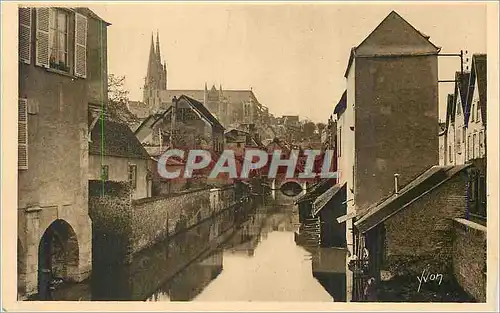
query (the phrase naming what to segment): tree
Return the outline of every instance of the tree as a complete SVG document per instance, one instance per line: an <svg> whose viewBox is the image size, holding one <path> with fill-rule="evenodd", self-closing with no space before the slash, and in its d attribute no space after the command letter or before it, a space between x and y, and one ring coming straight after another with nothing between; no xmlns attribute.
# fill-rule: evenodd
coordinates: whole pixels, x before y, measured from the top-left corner
<svg viewBox="0 0 500 313"><path fill-rule="evenodd" d="M108 104L106 112L109 118L118 122L125 123L130 126L135 125L140 122L137 116L130 112L127 106L128 102L128 97L129 91L125 89L124 85L125 83L125 76L117 76L113 74L108 74Z"/></svg>
<svg viewBox="0 0 500 313"><path fill-rule="evenodd" d="M304 123L303 128L303 134L304 138L309 138L313 136L316 129L316 125L314 122L308 121Z"/></svg>
<svg viewBox="0 0 500 313"><path fill-rule="evenodd" d="M128 97L129 91L124 88L125 76L117 76L114 74L108 74L108 101L116 103L121 103L126 104L128 101Z"/></svg>
<svg viewBox="0 0 500 313"><path fill-rule="evenodd" d="M321 135L322 131L326 128L326 124L322 123L317 123L316 126L320 135Z"/></svg>

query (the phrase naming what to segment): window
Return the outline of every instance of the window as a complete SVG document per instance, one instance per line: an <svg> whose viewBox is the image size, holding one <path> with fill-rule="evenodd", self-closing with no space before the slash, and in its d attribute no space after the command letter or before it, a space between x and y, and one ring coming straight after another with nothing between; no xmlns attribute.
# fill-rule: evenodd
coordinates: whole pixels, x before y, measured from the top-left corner
<svg viewBox="0 0 500 313"><path fill-rule="evenodd" d="M452 153L451 146L450 144L449 149L449 162L452 163L453 163Z"/></svg>
<svg viewBox="0 0 500 313"><path fill-rule="evenodd" d="M468 159L471 159L472 152L471 148L472 150L471 143L471 137L469 134L468 139L467 147L468 151Z"/></svg>
<svg viewBox="0 0 500 313"><path fill-rule="evenodd" d="M472 151L472 159L475 159L477 156L476 148L477 142L477 138L476 134L473 134Z"/></svg>
<svg viewBox="0 0 500 313"><path fill-rule="evenodd" d="M69 19L68 14L66 11L58 9L50 9L49 34L49 63L50 67L67 72L69 71L68 60L68 29Z"/></svg>
<svg viewBox="0 0 500 313"><path fill-rule="evenodd" d="M102 165L101 168L101 180L106 181L110 180L109 179L109 166L107 165Z"/></svg>
<svg viewBox="0 0 500 313"><path fill-rule="evenodd" d="M461 132L459 131L457 131L456 145L457 153L460 154L461 154L462 150L461 152L461 141L462 141L460 137L461 137Z"/></svg>
<svg viewBox="0 0 500 313"><path fill-rule="evenodd" d="M478 122L481 120L479 119L480 113L480 107L478 102L476 105L477 112L476 110L476 122Z"/></svg>
<svg viewBox="0 0 500 313"><path fill-rule="evenodd" d="M28 116L27 99L19 99L18 104L18 169L28 169Z"/></svg>
<svg viewBox="0 0 500 313"><path fill-rule="evenodd" d="M133 164L130 164L129 167L128 179L131 186L134 190L137 186L137 166Z"/></svg>
<svg viewBox="0 0 500 313"><path fill-rule="evenodd" d="M473 101L471 111L471 121L474 121L474 114L475 108L475 104Z"/></svg>
<svg viewBox="0 0 500 313"><path fill-rule="evenodd" d="M484 135L483 131L480 131L479 136L479 157L482 157L484 149Z"/></svg>
<svg viewBox="0 0 500 313"><path fill-rule="evenodd" d="M465 143L466 133L466 128L465 126L461 129L463 130L462 135L462 139L463 143Z"/></svg>
<svg viewBox="0 0 500 313"><path fill-rule="evenodd" d="M87 18L80 14L72 12L68 10L57 8L40 7L36 9L36 49L35 64L42 67L51 68L70 73L70 64L72 63L74 67L74 75L85 78L87 69L86 63L87 43ZM70 20L74 18L74 34L69 28ZM74 46L69 46L69 36L74 36Z"/></svg>

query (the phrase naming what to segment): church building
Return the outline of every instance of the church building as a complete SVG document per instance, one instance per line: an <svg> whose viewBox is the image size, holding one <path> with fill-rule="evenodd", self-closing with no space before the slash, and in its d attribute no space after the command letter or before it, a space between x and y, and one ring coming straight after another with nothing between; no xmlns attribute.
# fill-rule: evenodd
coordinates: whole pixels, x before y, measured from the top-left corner
<svg viewBox="0 0 500 313"><path fill-rule="evenodd" d="M130 101L134 103L128 107L133 113L141 117L146 114L150 115L166 109L171 105L174 96L178 98L182 95L187 96L200 102L217 118L224 127L240 127L251 124L260 125L267 122L269 114L267 107L261 105L257 99L251 88L239 90L223 90L222 85L217 89L214 84L209 90L205 84L204 89L192 90L176 90L168 89L166 62L161 60L160 50L159 35L157 34L155 43L152 36L148 63L143 92L143 99L142 103Z"/></svg>

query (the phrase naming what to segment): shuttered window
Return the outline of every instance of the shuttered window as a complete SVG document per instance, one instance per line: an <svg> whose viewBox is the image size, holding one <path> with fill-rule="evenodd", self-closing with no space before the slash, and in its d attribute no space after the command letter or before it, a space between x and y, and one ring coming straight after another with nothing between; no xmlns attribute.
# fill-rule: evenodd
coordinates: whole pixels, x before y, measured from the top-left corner
<svg viewBox="0 0 500 313"><path fill-rule="evenodd" d="M28 122L27 103L27 99L20 98L18 102L18 169L28 169Z"/></svg>
<svg viewBox="0 0 500 313"><path fill-rule="evenodd" d="M50 13L50 8L45 8L36 8L36 65L44 67L49 67L49 35Z"/></svg>
<svg viewBox="0 0 500 313"><path fill-rule="evenodd" d="M87 18L82 15L77 13L75 16L75 64L74 68L75 76L85 78L87 71L87 28Z"/></svg>
<svg viewBox="0 0 500 313"><path fill-rule="evenodd" d="M19 8L19 60L25 63L30 64L31 58L31 37L32 19L32 15L31 8Z"/></svg>
<svg viewBox="0 0 500 313"><path fill-rule="evenodd" d="M66 72L69 72L68 55L68 37L69 19L69 15L67 11L59 9L51 8L50 11L49 34L49 67Z"/></svg>

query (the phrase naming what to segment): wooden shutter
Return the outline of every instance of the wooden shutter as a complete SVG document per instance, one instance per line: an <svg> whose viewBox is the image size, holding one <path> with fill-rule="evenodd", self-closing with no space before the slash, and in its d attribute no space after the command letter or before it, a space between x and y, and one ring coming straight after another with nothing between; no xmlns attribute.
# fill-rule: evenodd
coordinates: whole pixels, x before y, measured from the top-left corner
<svg viewBox="0 0 500 313"><path fill-rule="evenodd" d="M25 63L30 64L31 56L31 35L32 19L32 15L31 8L19 8L19 60Z"/></svg>
<svg viewBox="0 0 500 313"><path fill-rule="evenodd" d="M75 76L85 78L87 71L87 57L86 53L87 49L87 18L80 14L76 13L75 16L75 61L74 70Z"/></svg>
<svg viewBox="0 0 500 313"><path fill-rule="evenodd" d="M51 8L36 8L36 65L49 68L49 38L50 12Z"/></svg>
<svg viewBox="0 0 500 313"><path fill-rule="evenodd" d="M18 104L18 169L28 169L28 122L27 103L27 99L19 99Z"/></svg>

